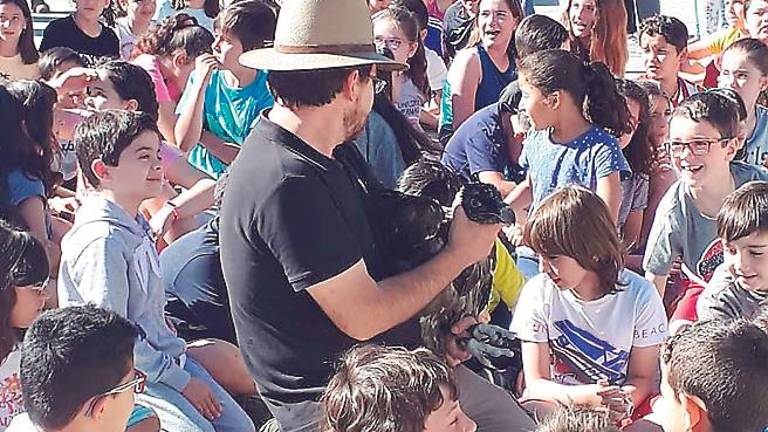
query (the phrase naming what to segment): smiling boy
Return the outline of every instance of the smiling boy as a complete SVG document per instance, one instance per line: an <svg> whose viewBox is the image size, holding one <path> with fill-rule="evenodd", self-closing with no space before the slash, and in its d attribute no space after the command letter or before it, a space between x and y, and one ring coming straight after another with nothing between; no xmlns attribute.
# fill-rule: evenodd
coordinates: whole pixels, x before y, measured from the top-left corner
<svg viewBox="0 0 768 432"><path fill-rule="evenodd" d="M668 276L675 261L679 258L682 262L682 271L691 281L700 286L687 301L678 307L683 312L676 317L686 321L695 321L695 303L702 289L712 278L715 268L723 262L722 245L717 235L716 217L726 197L738 187L752 180L768 180L768 172L758 167L732 161L737 149L737 136L739 128L739 121L734 101L719 93L707 92L693 96L682 103L675 111L670 122L670 138L666 145L674 166L682 176L667 192L659 205L648 240L643 266L646 272L646 277L652 280L663 297Z"/></svg>
<svg viewBox="0 0 768 432"><path fill-rule="evenodd" d="M726 199L718 215L718 235L723 244L724 264L719 267L712 280L700 297L697 307L699 319L732 319L751 316L757 309L760 303L768 298L768 182L756 181L746 184L730 195Z"/></svg>

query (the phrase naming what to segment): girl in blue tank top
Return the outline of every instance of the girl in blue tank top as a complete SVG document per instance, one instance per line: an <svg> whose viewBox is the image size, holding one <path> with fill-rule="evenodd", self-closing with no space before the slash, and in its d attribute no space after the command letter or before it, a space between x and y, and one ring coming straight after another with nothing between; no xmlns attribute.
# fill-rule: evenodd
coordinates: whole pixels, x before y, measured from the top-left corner
<svg viewBox="0 0 768 432"><path fill-rule="evenodd" d="M455 129L473 113L482 108L498 101L499 96L504 87L517 78L514 55L513 40L514 31L524 15L518 0L481 0L474 30L469 47L459 52L450 68L443 92L443 114L441 120L441 136Z"/></svg>

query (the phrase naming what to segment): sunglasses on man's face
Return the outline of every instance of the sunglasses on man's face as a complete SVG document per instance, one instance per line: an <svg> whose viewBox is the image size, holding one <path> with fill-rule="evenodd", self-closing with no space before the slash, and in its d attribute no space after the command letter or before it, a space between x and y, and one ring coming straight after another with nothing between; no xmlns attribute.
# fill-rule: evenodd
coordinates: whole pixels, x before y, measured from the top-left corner
<svg viewBox="0 0 768 432"><path fill-rule="evenodd" d="M123 393L130 390L137 394L143 393L145 389L146 379L146 375L142 372L138 370L134 370L134 379L122 384L120 384L109 390L94 396L86 412L86 416L91 416L97 402L101 399L111 396Z"/></svg>

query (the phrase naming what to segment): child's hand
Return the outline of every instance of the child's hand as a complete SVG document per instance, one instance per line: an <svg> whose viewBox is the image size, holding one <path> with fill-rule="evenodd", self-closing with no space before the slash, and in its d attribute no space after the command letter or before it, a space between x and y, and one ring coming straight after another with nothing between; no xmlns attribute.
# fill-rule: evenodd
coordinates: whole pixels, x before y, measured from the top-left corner
<svg viewBox="0 0 768 432"><path fill-rule="evenodd" d="M81 90L94 81L99 79L97 72L93 69L81 67L76 67L67 71L48 82L48 84L56 90L60 97L69 93Z"/></svg>
<svg viewBox="0 0 768 432"><path fill-rule="evenodd" d="M154 235L159 239L163 237L171 227L175 221L174 212L174 207L167 205L163 205L152 217L149 222L151 228Z"/></svg>
<svg viewBox="0 0 768 432"><path fill-rule="evenodd" d="M218 68L219 64L215 57L211 54L206 53L198 56L195 60L195 72L196 76L200 83L207 83L211 75L213 70Z"/></svg>
<svg viewBox="0 0 768 432"><path fill-rule="evenodd" d="M606 380L600 380L597 384L601 387L597 393L602 399L601 405L608 409L609 417L611 421L617 424L630 416L632 411L632 401L630 394L635 390L634 386L629 386L621 387L609 385Z"/></svg>
<svg viewBox="0 0 768 432"><path fill-rule="evenodd" d="M468 316L463 318L454 324L451 329L451 335L448 335L447 341L445 346L446 350L445 358L448 366L454 368L456 367L465 361L469 360L472 356L468 351L462 348L459 344L459 340L469 338L470 336L466 329L468 329L479 322L475 317Z"/></svg>
<svg viewBox="0 0 768 432"><path fill-rule="evenodd" d="M221 416L222 410L221 403L217 400L207 384L201 380L193 377L182 391L182 395L207 419L212 421Z"/></svg>

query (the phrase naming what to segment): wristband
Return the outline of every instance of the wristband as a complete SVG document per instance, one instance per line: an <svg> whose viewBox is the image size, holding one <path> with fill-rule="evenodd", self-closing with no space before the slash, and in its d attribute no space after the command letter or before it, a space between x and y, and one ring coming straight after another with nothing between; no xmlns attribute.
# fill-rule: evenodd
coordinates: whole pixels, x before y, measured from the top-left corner
<svg viewBox="0 0 768 432"><path fill-rule="evenodd" d="M173 218L174 222L180 218L180 214L177 208L176 204L175 204L169 200L163 205L169 207L171 210L171 214Z"/></svg>

